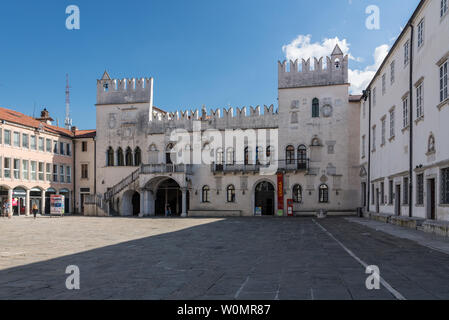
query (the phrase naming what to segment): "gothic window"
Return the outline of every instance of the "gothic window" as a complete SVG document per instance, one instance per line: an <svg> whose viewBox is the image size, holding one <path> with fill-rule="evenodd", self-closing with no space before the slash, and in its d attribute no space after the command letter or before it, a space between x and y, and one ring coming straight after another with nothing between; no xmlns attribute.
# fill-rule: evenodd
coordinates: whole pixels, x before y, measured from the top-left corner
<svg viewBox="0 0 449 320"><path fill-rule="evenodd" d="M306 146L302 145L301 144L298 148L298 159L297 157L298 165L298 169L306 169L307 167L307 150Z"/></svg>
<svg viewBox="0 0 449 320"><path fill-rule="evenodd" d="M117 165L120 166L124 166L124 156L123 151L121 147L119 147L117 151Z"/></svg>
<svg viewBox="0 0 449 320"><path fill-rule="evenodd" d="M428 141L428 153L434 153L436 149L435 148L435 139L433 135L434 134L431 134Z"/></svg>
<svg viewBox="0 0 449 320"><path fill-rule="evenodd" d="M210 190L209 185L208 187L207 185L202 188L202 201L203 203L207 203L209 202L209 198Z"/></svg>
<svg viewBox="0 0 449 320"><path fill-rule="evenodd" d="M270 164L271 163L272 155L272 147L270 146L269 145L266 149L266 154L267 164Z"/></svg>
<svg viewBox="0 0 449 320"><path fill-rule="evenodd" d="M244 150L244 165L248 165L249 163L250 156L249 147L246 147Z"/></svg>
<svg viewBox="0 0 449 320"><path fill-rule="evenodd" d="M229 165L234 165L235 161L234 150L233 148L229 148L227 149L226 164Z"/></svg>
<svg viewBox="0 0 449 320"><path fill-rule="evenodd" d="M126 150L126 156L125 158L126 162L126 166L133 166L133 155L132 151L130 147L129 146Z"/></svg>
<svg viewBox="0 0 449 320"><path fill-rule="evenodd" d="M112 147L109 147L107 153L107 166L109 167L114 166L114 152Z"/></svg>
<svg viewBox="0 0 449 320"><path fill-rule="evenodd" d="M167 145L166 152L166 164L173 164L173 162L171 158L171 155L173 147L175 147L171 143Z"/></svg>
<svg viewBox="0 0 449 320"><path fill-rule="evenodd" d="M235 189L234 185L229 185L227 188L227 202L232 203L236 202L235 201Z"/></svg>
<svg viewBox="0 0 449 320"><path fill-rule="evenodd" d="M302 187L299 185L295 185L293 188L293 201L296 203L302 203Z"/></svg>
<svg viewBox="0 0 449 320"><path fill-rule="evenodd" d="M259 147L256 147L256 164L259 165L260 165L262 160L263 160L263 148Z"/></svg>
<svg viewBox="0 0 449 320"><path fill-rule="evenodd" d="M141 150L138 146L135 150L134 155L134 165L136 166L140 166L142 161L140 160L142 159Z"/></svg>
<svg viewBox="0 0 449 320"><path fill-rule="evenodd" d="M291 145L286 148L286 164L294 164L295 156L295 148Z"/></svg>
<svg viewBox="0 0 449 320"><path fill-rule="evenodd" d="M219 165L223 165L224 161L224 156L223 149L219 148L218 150L217 148L216 160L216 164Z"/></svg>
<svg viewBox="0 0 449 320"><path fill-rule="evenodd" d="M322 203L328 203L329 201L329 189L327 185L325 184L321 184L319 188L319 202Z"/></svg>
<svg viewBox="0 0 449 320"><path fill-rule="evenodd" d="M314 98L312 102L312 117L314 118L318 118L319 116L319 99L315 98Z"/></svg>

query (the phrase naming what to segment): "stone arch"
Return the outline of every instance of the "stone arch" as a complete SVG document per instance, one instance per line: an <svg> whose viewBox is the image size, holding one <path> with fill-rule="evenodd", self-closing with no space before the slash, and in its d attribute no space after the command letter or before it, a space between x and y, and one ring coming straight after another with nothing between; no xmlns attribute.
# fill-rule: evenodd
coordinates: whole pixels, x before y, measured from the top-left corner
<svg viewBox="0 0 449 320"><path fill-rule="evenodd" d="M131 189L133 190L127 190L127 191L123 193L121 200L120 207L120 215L123 216L138 216L140 212L140 194L138 191Z"/></svg>
<svg viewBox="0 0 449 320"><path fill-rule="evenodd" d="M278 200L276 194L276 187L277 183L268 178L261 178L256 181L253 185L251 191L251 209L253 213L253 215L255 214L256 204L256 189L258 185L264 182L270 183L273 186L274 190L273 212L274 216L276 213L278 205Z"/></svg>

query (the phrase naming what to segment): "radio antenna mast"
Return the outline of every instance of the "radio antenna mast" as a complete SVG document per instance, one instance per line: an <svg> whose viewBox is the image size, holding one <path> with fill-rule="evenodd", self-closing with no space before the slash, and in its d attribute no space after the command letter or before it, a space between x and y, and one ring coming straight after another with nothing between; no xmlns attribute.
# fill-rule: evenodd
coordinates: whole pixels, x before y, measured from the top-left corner
<svg viewBox="0 0 449 320"><path fill-rule="evenodd" d="M72 126L72 120L70 117L70 94L69 77L67 73L66 76L66 110L65 123L65 128L70 130Z"/></svg>

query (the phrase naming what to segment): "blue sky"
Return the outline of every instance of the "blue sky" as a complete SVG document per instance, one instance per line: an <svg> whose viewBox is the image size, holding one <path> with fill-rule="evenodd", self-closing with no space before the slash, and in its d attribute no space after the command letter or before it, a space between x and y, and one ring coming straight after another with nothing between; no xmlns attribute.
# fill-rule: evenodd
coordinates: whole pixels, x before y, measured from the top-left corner
<svg viewBox="0 0 449 320"><path fill-rule="evenodd" d="M345 40L350 54L355 58L350 61L350 68L362 72L374 67L374 51L382 45L391 46L420 0L317 0L313 1L287 0L187 0L131 0L125 1L105 0L41 1L1 1L0 11L0 106L15 109L31 116L36 103L36 114L44 105L62 125L65 113L65 74L69 73L71 85L71 109L74 125L84 129L95 128L96 81L106 68L112 78L141 77L155 77L155 105L169 111L198 108L205 104L208 109L228 106L277 105L277 60L284 60L289 52L310 52L310 47L326 49L325 39ZM73 4L81 9L81 30L66 30L66 7ZM380 8L380 30L369 30L365 27L366 7L374 4Z"/></svg>

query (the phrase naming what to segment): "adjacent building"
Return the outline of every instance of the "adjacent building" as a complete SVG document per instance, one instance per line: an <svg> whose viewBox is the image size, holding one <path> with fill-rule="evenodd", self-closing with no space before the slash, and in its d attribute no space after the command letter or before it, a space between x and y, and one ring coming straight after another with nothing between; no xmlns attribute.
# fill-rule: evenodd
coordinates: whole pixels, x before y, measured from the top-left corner
<svg viewBox="0 0 449 320"><path fill-rule="evenodd" d="M449 22L448 1L425 0L420 3L392 48L367 89L361 103L360 122L360 149L362 204L368 211L409 217L442 220L449 220L449 98L448 94Z"/></svg>
<svg viewBox="0 0 449 320"><path fill-rule="evenodd" d="M94 132L79 131L74 128L70 130L51 125L53 120L45 108L41 113L40 118L34 118L10 109L0 108L0 203L8 203L14 215L29 215L32 207L35 203L42 214L50 214L50 197L57 194L65 196L65 212L78 212L79 204L73 201L79 196L80 189L75 189L75 167L76 159L74 147L74 141L79 139L84 141L86 135L91 136ZM92 145L90 155L94 155ZM89 160L92 166L94 161ZM94 189L90 190L94 195Z"/></svg>

